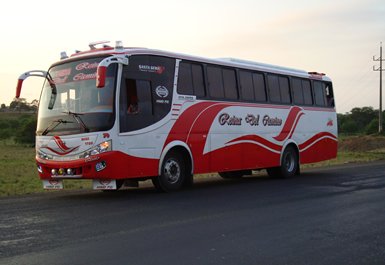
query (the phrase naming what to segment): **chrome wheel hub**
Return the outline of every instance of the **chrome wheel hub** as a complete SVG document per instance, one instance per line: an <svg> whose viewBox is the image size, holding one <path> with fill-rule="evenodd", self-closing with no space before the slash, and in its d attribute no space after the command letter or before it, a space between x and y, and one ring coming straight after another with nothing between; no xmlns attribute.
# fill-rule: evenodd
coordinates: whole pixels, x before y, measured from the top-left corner
<svg viewBox="0 0 385 265"><path fill-rule="evenodd" d="M177 183L180 178L181 171L180 168L179 164L175 161L173 160L169 160L165 163L164 170L164 175L169 183L172 184Z"/></svg>

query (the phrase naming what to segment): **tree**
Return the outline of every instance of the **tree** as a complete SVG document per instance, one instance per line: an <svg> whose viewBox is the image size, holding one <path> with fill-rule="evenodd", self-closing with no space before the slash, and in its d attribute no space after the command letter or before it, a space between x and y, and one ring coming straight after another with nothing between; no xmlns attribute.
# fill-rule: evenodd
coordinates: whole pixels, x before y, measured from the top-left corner
<svg viewBox="0 0 385 265"><path fill-rule="evenodd" d="M359 132L359 128L356 123L352 120L348 120L342 124L341 125L339 128L340 128L340 132L344 133L351 134Z"/></svg>
<svg viewBox="0 0 385 265"><path fill-rule="evenodd" d="M8 123L7 120L0 120L0 140L5 140L11 137L11 128Z"/></svg>
<svg viewBox="0 0 385 265"><path fill-rule="evenodd" d="M10 106L10 110L17 111L24 111L29 110L29 107L27 103L25 98L18 98L20 99L15 99L11 102Z"/></svg>
<svg viewBox="0 0 385 265"><path fill-rule="evenodd" d="M363 131L366 126L374 119L377 117L378 117L378 110L374 111L373 107L364 107L362 108L353 108L351 111L351 119L355 121L358 127Z"/></svg>
<svg viewBox="0 0 385 265"><path fill-rule="evenodd" d="M378 119L373 119L365 128L365 134L374 134L378 133L378 129L379 125Z"/></svg>
<svg viewBox="0 0 385 265"><path fill-rule="evenodd" d="M36 99L35 99L31 101L30 106L35 106L37 108L39 104L39 101Z"/></svg>
<svg viewBox="0 0 385 265"><path fill-rule="evenodd" d="M35 100L32 100L30 104L29 103L31 110L32 110L36 113L38 109L39 101L37 99L33 99Z"/></svg>
<svg viewBox="0 0 385 265"><path fill-rule="evenodd" d="M38 100L32 100L31 103L27 103L26 99L24 98L20 98L18 99L14 99L11 103L9 109L13 111L17 111L21 112L32 111L36 112L38 107Z"/></svg>
<svg viewBox="0 0 385 265"><path fill-rule="evenodd" d="M378 110L374 110L373 107L366 107L358 108L358 107L352 109L350 113L342 114L338 114L338 120L339 132L344 133L357 133L368 134L372 133L374 126L373 120L376 120L378 116ZM378 121L377 123L377 131L378 129Z"/></svg>
<svg viewBox="0 0 385 265"><path fill-rule="evenodd" d="M20 129L17 133L15 138L16 142L24 144L29 144L34 145L35 143L35 133L36 129L37 121L36 117L30 117L32 118L24 119L23 120L22 125Z"/></svg>

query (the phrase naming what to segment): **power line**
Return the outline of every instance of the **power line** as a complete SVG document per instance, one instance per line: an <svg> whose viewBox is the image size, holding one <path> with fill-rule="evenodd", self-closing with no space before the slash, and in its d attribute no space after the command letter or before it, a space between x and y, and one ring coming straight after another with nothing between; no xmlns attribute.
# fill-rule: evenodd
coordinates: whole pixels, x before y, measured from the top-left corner
<svg viewBox="0 0 385 265"><path fill-rule="evenodd" d="M359 68L355 68L352 76L348 78L343 79L338 85L342 88L348 89L349 92L344 94L339 100L338 107L344 109L350 107L349 111L352 105L358 106L355 99L360 98L362 102L362 98L369 98L375 94L371 89L368 93L363 94L362 91L367 90L367 87L371 87L375 78L371 73L368 68L372 66L370 62L366 65L360 66ZM334 81L337 83L337 80Z"/></svg>
<svg viewBox="0 0 385 265"><path fill-rule="evenodd" d="M384 70L382 67L382 62L385 61L385 60L382 59L382 41L380 44L380 56L379 58L375 58L375 56L373 56L373 61L379 61L380 63L380 64L379 68L375 68L375 66L373 66L373 71L379 71L380 75L380 79L379 98L379 133L383 132L382 131L382 73Z"/></svg>

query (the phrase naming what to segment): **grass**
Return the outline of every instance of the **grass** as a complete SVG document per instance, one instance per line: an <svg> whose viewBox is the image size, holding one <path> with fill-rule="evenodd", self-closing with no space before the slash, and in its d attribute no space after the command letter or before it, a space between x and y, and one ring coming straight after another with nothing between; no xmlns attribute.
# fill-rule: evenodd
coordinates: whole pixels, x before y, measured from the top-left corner
<svg viewBox="0 0 385 265"><path fill-rule="evenodd" d="M15 145L11 145L2 143L0 146L1 150L0 157L0 196L4 196L21 195L37 193L43 191L42 183L38 176L35 160L35 149L32 147L27 147ZM66 189L76 189L91 188L90 181L74 180L76 181L65 181L64 184Z"/></svg>
<svg viewBox="0 0 385 265"><path fill-rule="evenodd" d="M34 160L34 155L35 153L34 148L28 147L6 145L2 144L1 146L0 163L0 196L5 196L34 193L39 190L41 190L42 184L38 177Z"/></svg>
<svg viewBox="0 0 385 265"><path fill-rule="evenodd" d="M381 151L371 152L357 152L339 151L337 157L337 158L330 160L312 164L303 165L304 168L319 167L325 167L329 166L345 164L349 163L368 162L373 161L384 160L385 158L385 150Z"/></svg>
<svg viewBox="0 0 385 265"><path fill-rule="evenodd" d="M13 141L0 142L0 196L9 196L31 194L43 192L42 183L38 176L35 160L35 149L32 147L17 146ZM303 168L316 167L324 167L341 164L360 162L366 162L380 160L385 160L385 145L384 148L378 148L374 150L364 151L352 151L340 150L337 158L332 160L314 164L304 165ZM64 180L64 185L66 190L92 189L91 180ZM199 177L207 177L207 174L198 176Z"/></svg>

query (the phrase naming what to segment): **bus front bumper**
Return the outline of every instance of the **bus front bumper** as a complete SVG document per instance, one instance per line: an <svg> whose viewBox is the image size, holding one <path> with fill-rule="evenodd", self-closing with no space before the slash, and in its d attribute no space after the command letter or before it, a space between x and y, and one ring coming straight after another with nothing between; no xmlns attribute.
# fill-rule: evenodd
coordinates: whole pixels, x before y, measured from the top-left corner
<svg viewBox="0 0 385 265"><path fill-rule="evenodd" d="M94 189L109 189L112 184L112 187L116 187L115 180L124 179L140 178L147 177L156 176L158 167L159 160L157 159L134 157L119 151L110 151L85 158L68 161L62 161L46 160L36 156L37 167L40 179L42 180L45 187L55 189L56 185L59 189L63 179L90 179L94 180Z"/></svg>

